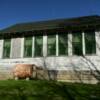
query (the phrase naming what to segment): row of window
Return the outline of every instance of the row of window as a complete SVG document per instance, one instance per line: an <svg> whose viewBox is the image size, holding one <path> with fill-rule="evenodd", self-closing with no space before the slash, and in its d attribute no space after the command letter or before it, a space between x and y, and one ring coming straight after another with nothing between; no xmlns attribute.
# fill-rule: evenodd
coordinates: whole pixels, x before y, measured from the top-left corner
<svg viewBox="0 0 100 100"><path fill-rule="evenodd" d="M58 43L57 40L56 35L48 35L47 38L47 55L50 56L55 56L56 54L57 49L56 51L57 48L58 50L58 55L68 55L68 34L59 34L58 37ZM25 37L24 40L24 57L32 57L33 53L32 54L34 48L34 54L35 58L37 56L43 56L43 36L35 36L34 47L33 49L32 43L33 45L33 41L32 37ZM84 42L85 46L84 44L85 48L84 46L85 50L85 54L95 54L96 52L95 34L93 31L92 33L86 32L88 33L84 33L84 38L85 44ZM72 36L72 51L73 55L83 55L83 48L82 33L73 33ZM10 56L11 43L11 39L4 39L4 44L3 57L5 58L9 58Z"/></svg>

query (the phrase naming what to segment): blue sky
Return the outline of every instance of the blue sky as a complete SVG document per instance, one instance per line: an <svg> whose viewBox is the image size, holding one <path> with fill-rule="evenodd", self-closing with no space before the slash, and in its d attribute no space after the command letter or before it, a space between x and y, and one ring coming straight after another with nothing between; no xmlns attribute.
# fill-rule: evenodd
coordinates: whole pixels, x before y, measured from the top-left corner
<svg viewBox="0 0 100 100"><path fill-rule="evenodd" d="M91 15L100 15L100 0L0 0L0 29L2 29L14 24L18 23L27 22L31 22L43 20L48 20L52 19L65 18L75 17Z"/></svg>

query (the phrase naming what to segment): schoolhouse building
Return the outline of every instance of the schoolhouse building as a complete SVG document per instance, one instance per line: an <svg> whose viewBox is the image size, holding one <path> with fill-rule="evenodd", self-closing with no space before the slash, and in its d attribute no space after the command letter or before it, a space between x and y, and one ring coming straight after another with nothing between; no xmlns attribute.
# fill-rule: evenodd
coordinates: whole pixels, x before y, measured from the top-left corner
<svg viewBox="0 0 100 100"><path fill-rule="evenodd" d="M8 79L12 77L11 70L16 64L34 64L38 66L48 70L51 78L54 76L56 80L66 81L71 82L80 82L93 83L97 83L100 79L100 16L94 15L92 16L86 16L74 18L60 19L44 21L34 22L16 24L9 27L0 31L0 79Z"/></svg>

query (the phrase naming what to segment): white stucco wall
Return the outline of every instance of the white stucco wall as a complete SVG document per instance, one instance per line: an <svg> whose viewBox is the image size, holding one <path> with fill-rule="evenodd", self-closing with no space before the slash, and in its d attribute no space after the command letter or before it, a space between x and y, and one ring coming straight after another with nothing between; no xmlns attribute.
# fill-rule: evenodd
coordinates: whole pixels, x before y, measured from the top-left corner
<svg viewBox="0 0 100 100"><path fill-rule="evenodd" d="M78 57L76 56L72 56L70 57L47 57L46 59L41 57L42 58L27 58L11 59L2 59L0 60L0 64L3 68L3 66L7 66L9 67L13 65L13 66L20 63L27 64L36 64L37 66L49 68L47 69L52 70L96 70L96 69L100 70L100 58L99 56L95 56L89 57L91 56L80 57L82 56ZM46 63L46 66L44 66L44 63Z"/></svg>
<svg viewBox="0 0 100 100"><path fill-rule="evenodd" d="M11 58L20 58L21 56L21 38L12 38L11 41Z"/></svg>

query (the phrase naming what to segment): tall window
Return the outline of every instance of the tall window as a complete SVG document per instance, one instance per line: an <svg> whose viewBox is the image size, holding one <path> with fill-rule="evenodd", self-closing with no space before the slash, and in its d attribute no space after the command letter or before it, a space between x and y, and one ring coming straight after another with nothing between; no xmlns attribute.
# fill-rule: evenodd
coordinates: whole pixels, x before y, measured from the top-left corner
<svg viewBox="0 0 100 100"><path fill-rule="evenodd" d="M66 34L60 34L58 35L59 41L58 40L59 45L59 55L68 55L68 35Z"/></svg>
<svg viewBox="0 0 100 100"><path fill-rule="evenodd" d="M32 57L32 37L25 37L24 40L24 57Z"/></svg>
<svg viewBox="0 0 100 100"><path fill-rule="evenodd" d="M35 36L35 51L34 55L37 56L43 56L43 36Z"/></svg>
<svg viewBox="0 0 100 100"><path fill-rule="evenodd" d="M3 50L4 48L3 53L3 58L10 58L10 54L11 44L11 39L4 39L4 43Z"/></svg>
<svg viewBox="0 0 100 100"><path fill-rule="evenodd" d="M73 53L75 55L82 55L82 33L74 33L71 35L73 36L72 39Z"/></svg>
<svg viewBox="0 0 100 100"><path fill-rule="evenodd" d="M56 35L48 35L47 44L47 52L48 56L56 55Z"/></svg>
<svg viewBox="0 0 100 100"><path fill-rule="evenodd" d="M96 52L96 47L95 36L95 32L85 32L85 53L88 54L95 54Z"/></svg>

